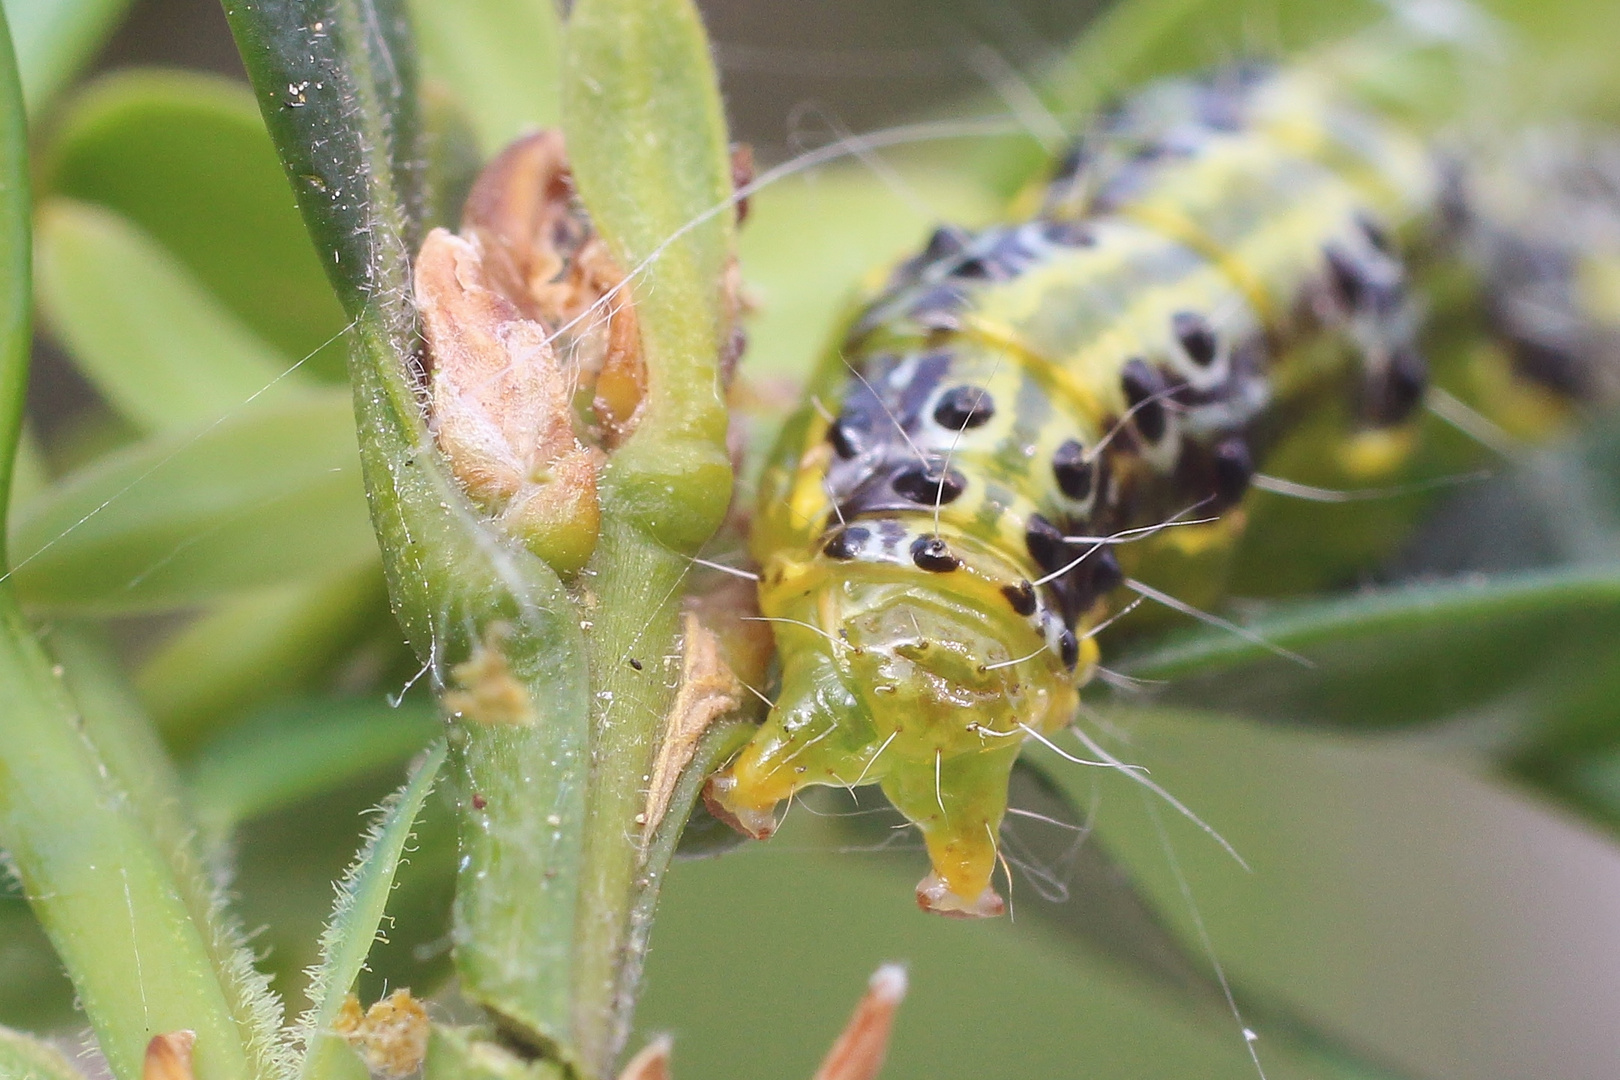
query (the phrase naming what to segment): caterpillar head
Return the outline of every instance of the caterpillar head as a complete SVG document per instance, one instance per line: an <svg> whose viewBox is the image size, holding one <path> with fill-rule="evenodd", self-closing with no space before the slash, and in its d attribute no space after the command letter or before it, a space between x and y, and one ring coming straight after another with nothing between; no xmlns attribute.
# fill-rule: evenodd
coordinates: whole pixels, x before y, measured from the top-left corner
<svg viewBox="0 0 1620 1080"><path fill-rule="evenodd" d="M705 794L715 813L750 835L763 838L775 829L777 804L809 785L880 784L892 804L923 833L934 869L918 888L919 903L928 910L966 916L998 914L1002 903L991 886L1010 769L1026 736L1067 724L1075 709L1079 681L1051 632L1051 616L1013 596L1007 583L1022 580L1003 560L964 537L900 536L888 547L907 553L905 561L884 558L881 539L854 555L823 549L810 556L779 556L765 567L760 608L772 620L782 664L780 692L766 723L729 767L712 779ZM920 574L914 546L941 568ZM1095 657L1087 641L1074 648L1087 668Z"/></svg>

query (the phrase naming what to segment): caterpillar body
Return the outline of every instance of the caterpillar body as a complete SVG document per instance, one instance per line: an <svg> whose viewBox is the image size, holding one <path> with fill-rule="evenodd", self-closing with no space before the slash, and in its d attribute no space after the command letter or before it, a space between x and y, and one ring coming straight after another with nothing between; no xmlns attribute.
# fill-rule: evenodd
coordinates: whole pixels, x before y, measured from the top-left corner
<svg viewBox="0 0 1620 1080"><path fill-rule="evenodd" d="M771 833L778 804L806 786L876 783L922 834L933 867L916 894L923 908L951 915L995 915L1003 905L992 885L1010 770L1024 741L1068 726L1099 657L1095 634L1141 577L1179 582L1183 599L1212 602L1244 524L1251 479L1276 448L1329 413L1340 429L1324 448L1343 476L1374 481L1409 457L1429 378L1410 277L1463 245L1447 238L1471 212L1456 168L1418 133L1364 102L1352 48L1294 67L1248 65L1153 85L1107 113L1062 161L1029 218L971 233L943 227L852 319L766 469L751 546L761 569L759 600L780 654L780 691L764 727L705 791L711 810L751 836ZM1537 354L1514 378L1527 395L1578 392L1588 357L1577 350L1532 350L1510 315L1493 327L1504 356Z"/></svg>

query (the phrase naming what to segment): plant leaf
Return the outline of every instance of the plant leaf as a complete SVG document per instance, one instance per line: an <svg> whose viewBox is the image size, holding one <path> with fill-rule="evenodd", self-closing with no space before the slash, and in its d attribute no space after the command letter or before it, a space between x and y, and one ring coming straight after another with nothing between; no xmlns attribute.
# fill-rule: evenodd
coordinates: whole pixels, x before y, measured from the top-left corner
<svg viewBox="0 0 1620 1080"><path fill-rule="evenodd" d="M300 361L330 343L346 321L327 281L326 273L287 195L286 182L251 95L234 81L194 72L132 71L104 77L73 99L45 156L43 189L116 211L164 248L252 332L283 356ZM310 358L309 372L341 377L341 353L332 349Z"/></svg>
<svg viewBox="0 0 1620 1080"><path fill-rule="evenodd" d="M374 315L388 325L395 344L411 343L409 256L418 248L425 195L420 186L415 51L407 18L399 0L226 0L225 10L264 119L300 209L340 300L352 318L375 300Z"/></svg>
<svg viewBox="0 0 1620 1080"><path fill-rule="evenodd" d="M372 628L397 633L386 606L386 590L379 566L374 561L336 577L289 584L222 601L161 644L145 661L136 675L136 688L168 744L184 757L223 723L239 717L259 703L307 690L349 656L355 641Z"/></svg>
<svg viewBox="0 0 1620 1080"><path fill-rule="evenodd" d="M483 157L491 157L517 136L535 128L556 126L560 111L556 74L560 68L561 26L552 0L408 0L425 79L441 82L451 90L474 123Z"/></svg>
<svg viewBox="0 0 1620 1080"><path fill-rule="evenodd" d="M21 436L31 336L31 279L29 166L26 118L4 9L0 9L0 521L8 513L13 469ZM4 557L4 542L0 536L0 558Z"/></svg>
<svg viewBox="0 0 1620 1080"><path fill-rule="evenodd" d="M309 994L312 1006L300 1021L301 1040L306 1049L299 1080L333 1080L366 1074L341 1038L330 1033L331 1025L365 963L384 916L397 869L417 817L445 761L446 751L442 741L427 752L401 790L384 803L382 816L372 828L353 866L338 887L338 900L322 941L322 963L311 972Z"/></svg>
<svg viewBox="0 0 1620 1080"><path fill-rule="evenodd" d="M0 1080L85 1080L84 1075L77 1069L54 1047L43 1041L16 1031L0 1028Z"/></svg>
<svg viewBox="0 0 1620 1080"><path fill-rule="evenodd" d="M5 590L0 596L0 703L7 720L0 743L0 837L35 913L69 971L114 1075L122 1080L139 1078L146 1044L152 1033L188 1029L198 1032L197 1080L243 1080L274 1075L257 1069L247 1044L230 996L219 981L211 939L186 902L169 863L95 751L75 728L76 707Z"/></svg>
<svg viewBox="0 0 1620 1080"><path fill-rule="evenodd" d="M1063 890L1056 897L1027 889L1018 909L1022 916L1032 915L1089 950L1101 954L1198 1011L1207 1021L1230 1028L1236 1007L1249 1025L1330 1074L1348 1080L1395 1080L1405 1074L1324 1030L1284 1002L1235 982L1231 984L1231 998L1209 964L1190 951L1087 824L1072 769L1067 769L1052 751L1032 745L1014 770L1012 802L1024 811L1067 828L1021 831L1019 859L1027 865L1062 868L1066 872Z"/></svg>
<svg viewBox="0 0 1620 1080"><path fill-rule="evenodd" d="M10 22L18 58L23 93L30 115L44 115L56 96L91 59L116 26L130 4L130 0L5 0L3 7Z"/></svg>
<svg viewBox="0 0 1620 1080"><path fill-rule="evenodd" d="M157 610L209 601L225 593L301 578L325 577L341 567L358 567L374 558L375 546L361 496L347 394L323 390L280 404L244 408L198 432L164 436L111 454L53 488L21 510L14 542L19 561L11 576L24 602L44 609L107 613Z"/></svg>
<svg viewBox="0 0 1620 1080"><path fill-rule="evenodd" d="M245 327L162 249L118 215L59 197L41 206L38 222L37 293L41 311L54 336L67 347L79 368L123 417L145 432L181 429L207 423L260 396L273 400L297 389L306 379L290 363Z"/></svg>
<svg viewBox="0 0 1620 1080"><path fill-rule="evenodd" d="M427 699L413 697L395 708L371 697L303 702L280 706L246 720L203 747L186 772L190 801L203 828L222 838L240 821L294 805L402 761L421 751L444 726L437 707Z"/></svg>
<svg viewBox="0 0 1620 1080"><path fill-rule="evenodd" d="M268 989L269 978L258 971L239 924L230 915L213 879L205 871L205 858L175 769L129 685L114 653L90 626L55 626L46 641L79 714L79 726L105 774L168 863L178 895L204 939L208 954L257 1076L284 1077L291 1063L281 1039L281 1003Z"/></svg>
<svg viewBox="0 0 1620 1080"><path fill-rule="evenodd" d="M726 130L708 47L696 9L685 0L580 0L568 23L568 65L563 87L564 126L575 181L598 230L630 277L650 383L637 430L617 452L605 480L604 504L663 543L684 552L695 551L717 528L729 502L732 477L725 446L727 414L718 359L731 319L723 307L724 274L732 252L733 212Z"/></svg>
<svg viewBox="0 0 1620 1080"><path fill-rule="evenodd" d="M1284 605L1245 626L1245 633L1304 656L1316 666L1307 668L1237 634L1211 628L1169 637L1164 643L1120 661L1121 670L1136 678L1170 681L1159 694L1162 701L1292 723L1360 730L1388 730L1505 710L1520 717L1520 733L1539 724L1579 724L1583 710L1601 709L1600 723L1613 715L1592 672L1614 670L1613 657L1620 653L1620 570L1608 566L1506 574L1489 578L1403 586L1339 598Z"/></svg>

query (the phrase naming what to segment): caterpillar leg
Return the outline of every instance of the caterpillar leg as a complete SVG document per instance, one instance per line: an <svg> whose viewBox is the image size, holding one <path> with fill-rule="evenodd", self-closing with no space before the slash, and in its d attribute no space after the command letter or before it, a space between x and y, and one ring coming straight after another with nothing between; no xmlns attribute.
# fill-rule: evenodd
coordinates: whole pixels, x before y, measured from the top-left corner
<svg viewBox="0 0 1620 1080"><path fill-rule="evenodd" d="M813 785L852 785L862 778L864 764L875 764L885 748L856 702L844 690L836 675L816 665L790 665L790 680L764 726L728 767L711 778L704 791L705 801L716 817L756 840L769 837L777 829L776 806L805 787Z"/></svg>
<svg viewBox="0 0 1620 1080"><path fill-rule="evenodd" d="M947 757L937 752L932 761L909 758L891 768L880 786L893 805L922 832L933 869L917 886L917 902L926 911L960 917L987 917L1001 914L1005 904L990 883L997 864L1000 826L1006 811L1009 777L1022 740L1010 739L994 749Z"/></svg>

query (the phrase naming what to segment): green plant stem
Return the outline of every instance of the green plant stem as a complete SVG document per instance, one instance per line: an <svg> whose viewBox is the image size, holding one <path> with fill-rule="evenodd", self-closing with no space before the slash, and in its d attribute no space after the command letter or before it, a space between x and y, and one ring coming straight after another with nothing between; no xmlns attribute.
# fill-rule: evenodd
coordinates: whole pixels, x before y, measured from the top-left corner
<svg viewBox="0 0 1620 1080"><path fill-rule="evenodd" d="M643 867L642 824L636 818L645 808L648 776L674 691L665 657L671 654L682 581L688 563L629 524L609 519L597 551L597 614L590 638L593 689L592 757L585 832L586 854L581 874L572 1011L576 1046L590 1076L607 1076L626 1037L631 999L619 976L625 963L640 963L628 953L639 874L660 868Z"/></svg>

